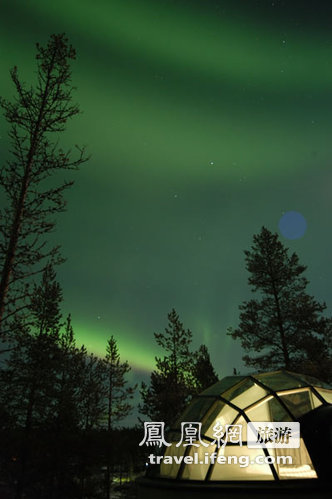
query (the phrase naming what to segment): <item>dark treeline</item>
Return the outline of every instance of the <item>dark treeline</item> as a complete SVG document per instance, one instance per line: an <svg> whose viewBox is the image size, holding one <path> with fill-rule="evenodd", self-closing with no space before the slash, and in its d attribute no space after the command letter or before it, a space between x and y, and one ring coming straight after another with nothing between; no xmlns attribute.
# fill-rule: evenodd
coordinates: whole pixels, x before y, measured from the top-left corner
<svg viewBox="0 0 332 499"><path fill-rule="evenodd" d="M0 415L1 419L0 482L7 485L11 497L22 498L110 497L110 486L115 474L136 472L143 462L138 444L141 436L140 429L119 429L118 425L132 410L131 401L135 387L128 387L125 377L130 368L126 362L121 362L116 341L113 336L108 340L104 359L88 353L84 346L77 347L70 316L63 320L60 309L62 294L52 266L47 266L39 286L35 286L26 316L27 321L12 331L10 352L2 356L0 375Z"/></svg>
<svg viewBox="0 0 332 499"><path fill-rule="evenodd" d="M0 497L21 498L87 498L109 499L118 485L126 498L131 496L132 490L127 486L136 475L144 471L148 449L139 445L143 435L143 425L130 428L120 428L120 423L133 409L132 400L136 386L128 386L126 376L130 370L128 363L121 361L116 340L112 335L107 342L103 358L88 352L85 346L77 346L70 316L63 318L61 312L62 292L52 265L47 265L43 273L39 285L35 285L25 313L25 321L20 320L12 328L8 351L0 357L0 430L2 444L0 448ZM142 404L138 407L145 420L164 421L169 428L193 396L218 379L212 366L207 348L203 345L195 352L190 349L192 332L184 329L174 308L168 315L169 323L164 332L155 334L156 341L163 349L164 356L156 359L156 370L151 373L151 386L142 385Z"/></svg>

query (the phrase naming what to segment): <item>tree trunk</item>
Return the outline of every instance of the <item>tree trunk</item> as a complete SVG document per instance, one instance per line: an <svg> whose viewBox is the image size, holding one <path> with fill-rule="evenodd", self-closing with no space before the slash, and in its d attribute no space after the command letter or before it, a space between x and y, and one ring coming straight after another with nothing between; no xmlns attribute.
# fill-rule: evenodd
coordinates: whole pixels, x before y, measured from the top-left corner
<svg viewBox="0 0 332 499"><path fill-rule="evenodd" d="M29 179L38 141L38 137L44 113L49 87L51 75L54 65L55 57L54 53L48 70L47 77L37 120L35 125L33 134L31 140L20 191L20 195L14 217L9 240L5 261L2 272L0 286L0 334L1 332L1 325L5 307L5 301L8 294L9 284L14 264L19 234L22 222L24 206L29 184Z"/></svg>
<svg viewBox="0 0 332 499"><path fill-rule="evenodd" d="M109 376L109 382L108 405L108 424L107 428L109 437L111 435L112 425L112 403L113 387L112 368L111 366ZM111 499L111 487L112 473L112 469L111 456L107 453L107 458L106 481L106 499ZM112 442L111 447L110 452L112 449Z"/></svg>
<svg viewBox="0 0 332 499"><path fill-rule="evenodd" d="M275 286L274 282L272 283L273 287L273 291L275 303L276 304L277 316L279 330L282 347L283 355L284 356L285 368L288 369L290 368L290 362L289 357L284 330L280 307L278 294L276 288L275 290Z"/></svg>
<svg viewBox="0 0 332 499"><path fill-rule="evenodd" d="M29 444L28 439L30 435L31 431L32 415L34 405L35 393L35 384L34 381L30 391L29 400L27 409L24 433L22 441L20 461L20 467L16 490L15 499L21 499L23 495L26 469L29 453Z"/></svg>

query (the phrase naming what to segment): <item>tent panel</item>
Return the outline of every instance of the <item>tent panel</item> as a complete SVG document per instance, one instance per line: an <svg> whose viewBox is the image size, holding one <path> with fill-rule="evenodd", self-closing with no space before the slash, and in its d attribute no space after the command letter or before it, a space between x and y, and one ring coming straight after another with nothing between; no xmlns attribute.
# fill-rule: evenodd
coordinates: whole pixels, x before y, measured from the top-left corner
<svg viewBox="0 0 332 499"><path fill-rule="evenodd" d="M228 389L242 380L245 379L245 376L227 376L221 380L211 386L202 392L201 395L209 395L214 396L212 395L218 396L220 395Z"/></svg>
<svg viewBox="0 0 332 499"><path fill-rule="evenodd" d="M250 420L255 422L256 421L272 421L271 415L270 402L272 399L272 395L261 402L256 404L255 406L245 411Z"/></svg>
<svg viewBox="0 0 332 499"><path fill-rule="evenodd" d="M264 373L252 376L265 385L269 388L275 391L283 389L287 389L296 388L307 386L307 382L303 380L297 379L289 375L285 372L280 371L273 373Z"/></svg>
<svg viewBox="0 0 332 499"><path fill-rule="evenodd" d="M256 401L262 398L268 394L268 392L257 384L251 379L247 378L238 385L230 389L223 394L222 393L222 397L230 401L237 406L242 409L249 406Z"/></svg>
<svg viewBox="0 0 332 499"><path fill-rule="evenodd" d="M224 403L219 400L213 407L212 411L203 428L203 433L210 438L214 438L215 426L221 425L223 426L227 424L231 424L238 415L239 414L236 410Z"/></svg>
<svg viewBox="0 0 332 499"><path fill-rule="evenodd" d="M269 449L270 453L274 453L275 459L283 459L284 462L281 461L275 466L280 480L290 479L317 478L317 475L303 440L301 437L300 442L300 447L295 449L289 448L285 448ZM291 463L285 459L291 459Z"/></svg>
<svg viewBox="0 0 332 499"><path fill-rule="evenodd" d="M317 403L318 399L311 393L310 389L305 390L297 391L287 394L279 393L280 398L285 404L296 419L317 407L318 407ZM316 406L314 401L313 396L316 400Z"/></svg>
<svg viewBox="0 0 332 499"><path fill-rule="evenodd" d="M160 476L162 477L175 479L177 477L180 466L180 463L176 463L172 458L172 463L167 463L167 459L165 462L165 457L168 456L174 457L175 456L180 457L178 456L183 456L185 449L182 445L178 447L176 447L177 442L172 442L172 445L166 449L163 460L160 466Z"/></svg>
<svg viewBox="0 0 332 499"><path fill-rule="evenodd" d="M200 422L208 410L213 404L216 398L210 397L198 397L193 400L178 419L175 424L174 428L179 429L181 428L181 422Z"/></svg>
<svg viewBox="0 0 332 499"><path fill-rule="evenodd" d="M287 411L276 397L274 397L270 400L269 404L271 416L271 421L279 422L282 421L294 421L295 419L294 415L290 415L288 411Z"/></svg>
<svg viewBox="0 0 332 499"><path fill-rule="evenodd" d="M198 480L205 480L208 471L210 466L210 456L214 453L216 449L216 445L212 445L206 440L202 439L203 443L208 444L208 447L201 445L198 447L192 446L189 451L188 455L198 460L198 463L188 464L184 466L184 469L182 474L181 479ZM197 458L195 455L197 452Z"/></svg>
<svg viewBox="0 0 332 499"><path fill-rule="evenodd" d="M316 388L318 392L328 403L332 404L332 390L330 389Z"/></svg>
<svg viewBox="0 0 332 499"><path fill-rule="evenodd" d="M293 373L290 372L290 375L294 374L294 377L299 378L307 385L324 388L330 389L331 388L327 383L323 382L316 378L308 375L303 374Z"/></svg>
<svg viewBox="0 0 332 499"><path fill-rule="evenodd" d="M242 442L246 442L247 440L247 422L241 414L240 417L236 420L234 424L239 425L241 425L242 430L241 431L241 438Z"/></svg>
<svg viewBox="0 0 332 499"><path fill-rule="evenodd" d="M217 461L214 467L210 479L213 480L273 480L274 478L270 467L267 463L259 464L254 461L258 458L263 461L265 457L264 452L260 449L249 449L245 446L227 446L224 448L219 449L218 456L223 456L227 459L225 464L219 464ZM235 457L237 461L236 463L234 457Z"/></svg>

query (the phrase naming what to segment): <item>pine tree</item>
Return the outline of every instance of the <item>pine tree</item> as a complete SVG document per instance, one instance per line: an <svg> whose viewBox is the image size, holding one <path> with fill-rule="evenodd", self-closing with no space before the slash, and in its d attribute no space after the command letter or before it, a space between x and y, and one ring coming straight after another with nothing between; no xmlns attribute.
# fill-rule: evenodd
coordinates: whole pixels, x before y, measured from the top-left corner
<svg viewBox="0 0 332 499"><path fill-rule="evenodd" d="M1 373L1 398L7 401L6 406L10 416L12 428L22 433L21 444L18 459L18 468L16 490L16 499L21 499L25 487L26 477L34 440L33 436L36 432L49 428L50 419L53 418L58 380L59 356L59 347L58 343L61 317L59 310L62 293L60 288L55 281L55 275L51 266L47 266L43 274L41 284L34 287L34 294L28 307L30 314L28 324L25 328L24 334L20 334L9 356Z"/></svg>
<svg viewBox="0 0 332 499"><path fill-rule="evenodd" d="M166 426L171 426L182 412L191 396L195 391L195 380L192 372L193 368L192 357L190 350L190 346L192 338L192 333L189 329L185 330L174 308L168 315L169 324L164 333L155 333L154 335L158 345L162 347L166 354L163 358L156 357L156 368L151 374L149 387L144 383L142 383L141 392L143 403L140 407L140 412L154 421L161 421L165 422Z"/></svg>
<svg viewBox="0 0 332 499"><path fill-rule="evenodd" d="M51 264L47 264L43 272L41 283L38 285L34 285L32 294L28 308L31 314L31 325L34 329L39 334L59 331L61 324L60 320L61 316L60 307L63 299L61 286L56 280L56 274L52 265Z"/></svg>
<svg viewBox="0 0 332 499"><path fill-rule="evenodd" d="M194 357L193 374L195 381L197 394L210 386L218 381L218 377L211 362L210 356L207 348L205 345L201 345L198 350L194 353Z"/></svg>
<svg viewBox="0 0 332 499"><path fill-rule="evenodd" d="M5 118L9 125L9 137L11 144L11 159L0 169L0 184L6 198L6 207L0 214L0 328L3 338L7 330L3 323L10 320L14 315L23 310L31 293L28 288L29 281L33 275L43 270L44 266L43 261L50 260L53 265L63 261L59 251L59 246L48 247L46 236L55 226L54 215L65 210L64 191L74 183L68 180L55 186L52 178L69 170L76 170L86 159L83 149L78 148L78 157L72 158L70 151L65 151L58 147L58 134L63 132L67 121L80 112L78 106L72 103L72 92L70 63L75 57L75 52L64 35L52 35L45 48L37 44L37 82L35 88L27 86L20 81L16 66L11 71L11 78L16 91L16 99L12 102L1 98L0 104L4 111Z"/></svg>
<svg viewBox="0 0 332 499"><path fill-rule="evenodd" d="M89 431L100 427L106 411L106 404L105 400L107 395L107 391L105 383L105 365L102 359L92 354L85 353L84 377L80 389L80 427L86 431Z"/></svg>
<svg viewBox="0 0 332 499"><path fill-rule="evenodd" d="M110 441L109 453L107 458L106 475L106 499L110 498L111 491L112 471L112 459L113 455L112 440L112 433L116 424L123 420L132 410L131 400L136 389L136 386L133 387L127 386L126 375L131 369L127 361L121 362L117 343L115 338L111 336L107 343L106 349L105 364L106 395L107 407L107 430Z"/></svg>
<svg viewBox="0 0 332 499"><path fill-rule="evenodd" d="M54 393L56 364L59 356L59 333L61 326L60 304L62 299L62 291L55 279L55 274L51 266L47 265L43 274L40 285L35 285L32 297L28 306L29 314L29 319L24 326L24 334L19 334L11 353L4 363L6 367L3 371L10 374L10 379L8 397L8 408L11 408L13 420L17 426L29 427L34 425L33 420L38 425L44 424L47 418L47 408Z"/></svg>
<svg viewBox="0 0 332 499"><path fill-rule="evenodd" d="M283 246L277 235L263 227L260 233L254 236L252 249L245 251L246 268L250 274L248 281L253 291L260 293L260 298L252 299L240 305L240 325L235 329L230 329L229 334L235 339L240 339L243 349L251 354L243 357L246 365L262 370L284 368L318 376L325 380L331 377L331 320L322 315L327 305L318 302L305 291L309 281L302 275L307 268L300 264L298 256L294 253L289 255L288 249Z"/></svg>
<svg viewBox="0 0 332 499"><path fill-rule="evenodd" d="M51 409L50 419L56 432L75 430L80 426L81 416L81 411L82 387L84 383L85 376L86 350L84 346L79 348L76 344L70 313L57 333L56 343L57 347L56 368L56 384L54 388L54 400Z"/></svg>
<svg viewBox="0 0 332 499"><path fill-rule="evenodd" d="M28 309L29 313L24 334L20 334L3 366L0 378L0 401L6 406L9 419L10 428L21 433L21 447L18 453L17 467L16 498L22 497L26 488L27 479L42 462L36 455L34 448L36 444L45 446L48 440L51 451L48 455L49 475L53 477L52 481L60 486L66 473L66 463L70 462L68 454L69 450L66 444L66 435L78 429L80 416L80 396L84 375L84 362L85 350L76 348L70 315L63 324L60 309L62 290L58 283L52 266L47 265L39 285L35 285ZM47 464L44 456L42 464ZM45 435L41 440L40 435Z"/></svg>
<svg viewBox="0 0 332 499"><path fill-rule="evenodd" d="M132 407L130 401L132 398L136 387L126 387L127 381L125 378L126 375L131 369L127 361L121 363L120 355L116 340L112 335L107 343L106 350L105 363L107 391L107 400L108 404L107 413L107 427L109 431L118 423L131 413Z"/></svg>
<svg viewBox="0 0 332 499"><path fill-rule="evenodd" d="M35 285L28 309L29 315L8 356L2 358L0 373L0 429L8 434L11 450L9 456L16 455L15 464L11 464L11 475L16 488L16 499L23 497L34 497L43 489L45 497L71 497L71 492L67 496L67 491L76 487L78 477L82 491L88 481L90 471L99 464L91 461L89 443L94 445L96 434L93 430L101 428L107 413L107 401L111 400L110 427L129 412L130 406L125 396L131 397L133 389L121 385L129 368L128 364L120 362L114 341L110 341L105 361L87 353L85 347L77 347L70 315L64 321L61 314L62 291L51 265L47 265L39 285ZM17 435L21 443L17 449ZM111 448L112 440L106 448Z"/></svg>

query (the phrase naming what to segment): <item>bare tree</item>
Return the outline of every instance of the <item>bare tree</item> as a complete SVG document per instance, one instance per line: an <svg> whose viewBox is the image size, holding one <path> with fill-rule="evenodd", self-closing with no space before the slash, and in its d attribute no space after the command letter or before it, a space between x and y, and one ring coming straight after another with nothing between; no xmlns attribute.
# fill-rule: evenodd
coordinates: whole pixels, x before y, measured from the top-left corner
<svg viewBox="0 0 332 499"><path fill-rule="evenodd" d="M35 87L28 87L20 81L16 66L10 71L11 78L16 90L16 98L11 102L1 98L0 104L9 127L9 135L11 146L9 161L0 169L0 185L4 191L6 199L6 206L0 213L0 331L3 339L5 334L4 323L24 310L29 292L30 277L44 270L46 262L57 264L63 261L59 251L59 246L49 247L45 236L52 231L55 225L54 215L65 210L64 191L74 183L66 180L57 183L55 174L70 170L75 170L87 159L84 148L78 148L78 155L73 159L70 150L64 151L58 145L60 131L64 131L67 120L80 113L78 106L72 103L72 91L70 62L75 58L75 51L63 34L51 36L46 46L37 45L37 79Z"/></svg>

